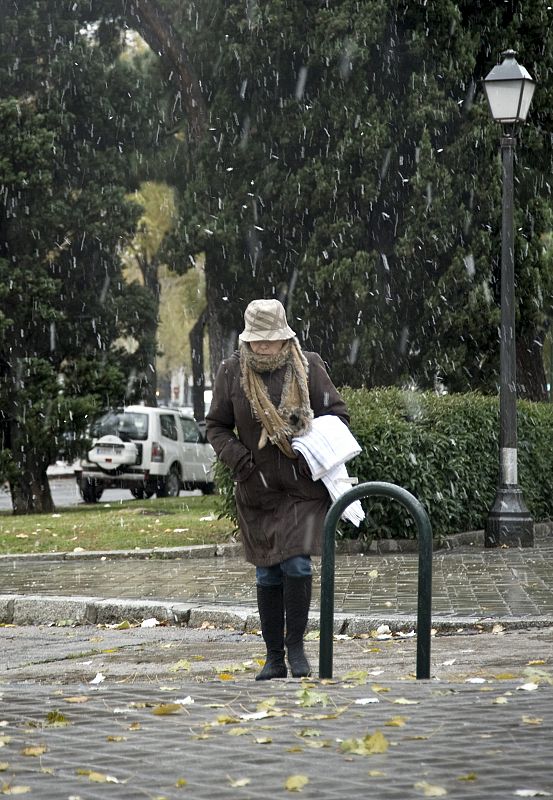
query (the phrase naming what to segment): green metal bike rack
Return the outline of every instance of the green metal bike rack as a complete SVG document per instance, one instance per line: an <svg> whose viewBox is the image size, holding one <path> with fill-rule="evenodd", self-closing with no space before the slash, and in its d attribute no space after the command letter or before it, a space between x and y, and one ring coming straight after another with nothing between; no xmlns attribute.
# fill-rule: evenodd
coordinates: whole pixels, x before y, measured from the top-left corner
<svg viewBox="0 0 553 800"><path fill-rule="evenodd" d="M400 502L414 518L418 530L419 552L418 581L417 644L416 679L430 679L431 604L432 590L432 530L430 521L424 507L411 493L399 486L385 482L369 482L354 487L346 492L333 503L325 518L321 574L320 631L319 678L332 678L333 662L334 583L335 577L335 533L338 522L343 512L351 503L362 498L372 496L384 496Z"/></svg>

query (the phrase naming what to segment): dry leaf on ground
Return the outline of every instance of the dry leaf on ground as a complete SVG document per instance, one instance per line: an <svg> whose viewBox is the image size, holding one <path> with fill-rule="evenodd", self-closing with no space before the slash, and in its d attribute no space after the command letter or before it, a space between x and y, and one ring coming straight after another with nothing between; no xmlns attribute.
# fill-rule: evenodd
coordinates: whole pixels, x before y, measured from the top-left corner
<svg viewBox="0 0 553 800"><path fill-rule="evenodd" d="M414 785L414 788L424 794L424 796L431 797L439 797L447 795L447 790L443 787L437 785L433 785L425 781L420 781Z"/></svg>
<svg viewBox="0 0 553 800"><path fill-rule="evenodd" d="M286 780L284 785L286 790L292 792L301 792L304 786L309 782L309 778L304 775L290 775Z"/></svg>

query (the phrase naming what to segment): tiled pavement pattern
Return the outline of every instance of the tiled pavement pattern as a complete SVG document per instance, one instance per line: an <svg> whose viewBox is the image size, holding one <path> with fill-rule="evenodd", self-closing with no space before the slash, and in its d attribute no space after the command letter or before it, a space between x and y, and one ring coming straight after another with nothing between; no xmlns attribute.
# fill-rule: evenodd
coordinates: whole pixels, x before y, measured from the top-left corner
<svg viewBox="0 0 553 800"><path fill-rule="evenodd" d="M209 605L255 606L254 569L241 558L208 558L207 559L26 561L6 559L0 560L0 594L17 594L81 596L167 600ZM549 535L537 536L535 548L488 550L466 547L436 552L433 559L433 617L553 618L553 537ZM355 615L369 614L389 618L399 615L414 615L416 611L418 556L413 554L336 556L335 611ZM313 608L317 609L319 593L319 565L316 565Z"/></svg>
<svg viewBox="0 0 553 800"><path fill-rule="evenodd" d="M530 692L521 681L499 680L478 684L404 681L374 683L338 682L332 685L279 681L259 685L242 677L234 682L181 680L175 692L163 691L159 684L66 685L58 688L25 684L0 684L0 770L0 793L17 793L16 787L29 787L25 796L42 800L77 800L189 798L204 800L223 798L280 798L296 796L284 787L291 775L307 778L300 797L313 800L353 800L370 797L382 800L406 800L427 796L446 796L454 800L501 800L523 796L549 796L553 791L552 752L553 686L541 683ZM385 738L364 740L369 749L378 741L388 750L374 754L343 752L342 742L355 739L363 752L363 739L378 732ZM183 701L176 713L158 715L159 705Z"/></svg>

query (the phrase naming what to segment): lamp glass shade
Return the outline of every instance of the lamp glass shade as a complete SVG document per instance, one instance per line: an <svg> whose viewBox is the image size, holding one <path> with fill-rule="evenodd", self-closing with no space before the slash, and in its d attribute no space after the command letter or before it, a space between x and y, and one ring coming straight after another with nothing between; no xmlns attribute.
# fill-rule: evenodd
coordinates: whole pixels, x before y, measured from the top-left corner
<svg viewBox="0 0 553 800"><path fill-rule="evenodd" d="M492 115L495 120L502 123L515 123L525 121L529 110L535 87L535 83L526 69L516 62L513 51L508 51L503 62L493 68L483 82L485 91Z"/></svg>

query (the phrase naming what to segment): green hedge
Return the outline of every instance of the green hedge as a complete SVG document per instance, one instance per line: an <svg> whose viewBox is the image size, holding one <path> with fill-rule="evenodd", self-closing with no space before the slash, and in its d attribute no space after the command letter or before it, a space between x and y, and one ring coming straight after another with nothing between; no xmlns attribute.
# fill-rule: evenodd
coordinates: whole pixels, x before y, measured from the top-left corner
<svg viewBox="0 0 553 800"><path fill-rule="evenodd" d="M344 388L342 392L350 410L352 431L362 447L362 453L348 464L349 473L358 477L360 483L370 481L387 481L405 487L420 500L429 514L435 538L453 533L483 528L495 495L498 475L498 399L474 394L437 395L393 388L380 390L355 390ZM553 513L553 404L518 401L518 473L526 504L536 521L551 518ZM416 530L411 517L395 502L377 498L364 502L369 517L359 530L341 523L341 531L344 536L370 538L415 538ZM221 512L236 522L232 482L227 472L219 467L217 477L221 494Z"/></svg>

